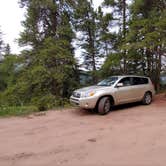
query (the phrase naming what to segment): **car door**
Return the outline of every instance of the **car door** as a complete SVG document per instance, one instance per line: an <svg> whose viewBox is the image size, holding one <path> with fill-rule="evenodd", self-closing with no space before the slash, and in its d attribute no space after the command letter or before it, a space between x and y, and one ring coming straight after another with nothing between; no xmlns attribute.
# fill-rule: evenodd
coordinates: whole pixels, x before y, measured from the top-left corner
<svg viewBox="0 0 166 166"><path fill-rule="evenodd" d="M126 78L122 78L117 84L121 83L124 85L120 87L119 88L116 84L115 86L116 90L115 94L117 103L120 104L127 103L131 102L133 93L132 90L132 81L131 77L124 77Z"/></svg>
<svg viewBox="0 0 166 166"><path fill-rule="evenodd" d="M132 83L133 81L132 85L133 83L132 89L133 93L133 97L132 97L134 101L138 101L142 99L146 91L148 84L148 80L147 78L137 77L132 77Z"/></svg>

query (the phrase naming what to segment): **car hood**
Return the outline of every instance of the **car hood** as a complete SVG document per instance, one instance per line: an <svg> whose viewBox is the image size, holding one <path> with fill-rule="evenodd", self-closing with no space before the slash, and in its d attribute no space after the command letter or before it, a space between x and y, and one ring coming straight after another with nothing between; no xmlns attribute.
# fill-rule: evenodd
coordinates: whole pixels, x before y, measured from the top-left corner
<svg viewBox="0 0 166 166"><path fill-rule="evenodd" d="M76 90L78 92L82 92L95 91L104 89L109 88L111 87L109 86L110 87L104 86L100 86L94 85L96 86L91 86L83 88Z"/></svg>

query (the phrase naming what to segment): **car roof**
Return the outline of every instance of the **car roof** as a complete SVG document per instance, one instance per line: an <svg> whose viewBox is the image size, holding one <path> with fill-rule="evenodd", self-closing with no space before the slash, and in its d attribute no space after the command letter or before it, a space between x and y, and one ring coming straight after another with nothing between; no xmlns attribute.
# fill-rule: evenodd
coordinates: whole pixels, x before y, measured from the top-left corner
<svg viewBox="0 0 166 166"><path fill-rule="evenodd" d="M146 78L150 78L145 76L132 75L116 75L118 76L114 76L119 78L130 77L135 77Z"/></svg>

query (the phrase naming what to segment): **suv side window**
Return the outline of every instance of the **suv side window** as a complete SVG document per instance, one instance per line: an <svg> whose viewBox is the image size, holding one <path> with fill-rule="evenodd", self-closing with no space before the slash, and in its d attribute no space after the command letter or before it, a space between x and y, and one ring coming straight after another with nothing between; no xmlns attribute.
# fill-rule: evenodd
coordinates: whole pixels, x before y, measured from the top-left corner
<svg viewBox="0 0 166 166"><path fill-rule="evenodd" d="M148 84L148 79L146 78L137 77L133 77L133 85L137 85Z"/></svg>
<svg viewBox="0 0 166 166"><path fill-rule="evenodd" d="M132 84L131 77L126 77L122 79L119 81L119 83L123 83L123 86L131 86Z"/></svg>
<svg viewBox="0 0 166 166"><path fill-rule="evenodd" d="M149 82L150 81L146 78L142 78L142 84L148 84Z"/></svg>

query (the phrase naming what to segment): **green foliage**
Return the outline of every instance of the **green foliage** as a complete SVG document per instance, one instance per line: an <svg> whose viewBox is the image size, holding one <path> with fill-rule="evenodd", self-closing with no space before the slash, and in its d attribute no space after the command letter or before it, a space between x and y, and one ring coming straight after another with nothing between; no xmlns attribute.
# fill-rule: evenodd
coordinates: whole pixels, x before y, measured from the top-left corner
<svg viewBox="0 0 166 166"><path fill-rule="evenodd" d="M88 70L90 70L93 78L93 82L96 83L97 81L97 70L98 70L101 63L101 60L109 55L110 51L113 47L115 38L116 35L110 32L109 29L109 25L112 19L113 19L112 14L104 14L101 7L97 9L94 8L92 1L84 0L85 1L79 0L78 0L75 12L74 13L75 23L74 28L75 26L76 32L81 35L77 35L78 46L82 49L82 53L81 56L83 60L82 66L86 68Z"/></svg>
<svg viewBox="0 0 166 166"><path fill-rule="evenodd" d="M97 61L96 59L99 55L99 48L97 35L98 31L96 17L96 13L93 6L91 1L89 2L88 0L82 1L83 0L78 0L77 9L76 7L75 16L75 27L77 31L77 32L81 32L84 35L79 36L78 40L80 41L80 46L84 51L83 55L82 56L84 60L83 63L86 69L95 71L97 67Z"/></svg>
<svg viewBox="0 0 166 166"><path fill-rule="evenodd" d="M48 110L49 109L55 108L60 105L57 104L60 104L56 101L56 97L50 94L47 95L43 96L36 96L31 99L31 103L37 106L40 111Z"/></svg>
<svg viewBox="0 0 166 166"><path fill-rule="evenodd" d="M121 54L117 53L114 53L109 55L101 69L100 76L101 74L102 78L107 77L111 75L118 75L121 71L120 67L119 66L121 65L119 65L121 57Z"/></svg>
<svg viewBox="0 0 166 166"><path fill-rule="evenodd" d="M120 74L125 71L125 73L130 74L134 74L145 75L150 76L153 81L155 85L156 89L159 89L160 84L159 84L161 72L165 69L162 61L165 55L165 51L166 39L165 40L166 32L165 34L166 24L165 20L166 12L166 5L165 0L158 1L156 0L133 0L128 11L128 4L124 5L125 0L121 1L117 0L105 0L103 4L104 7L109 7L113 13L112 17L116 20L117 18L121 24L118 27L120 28L115 40L115 44L113 48L113 53L110 53L110 56L106 60L102 68L102 72L106 74L114 74L114 68ZM113 56L119 54L118 59ZM125 12L129 15L125 17Z"/></svg>
<svg viewBox="0 0 166 166"><path fill-rule="evenodd" d="M2 86L3 84L3 87L0 87L0 92L2 89L3 91L5 87L10 86L15 83L16 79L17 71L16 72L16 67L15 65L17 64L18 60L17 56L14 55L10 55L4 59L0 65L0 81Z"/></svg>
<svg viewBox="0 0 166 166"><path fill-rule="evenodd" d="M21 34L19 40L19 44L25 46L31 46L29 50L25 50L18 56L10 55L10 46L6 46L4 59L0 65L1 76L4 75L0 81L4 83L1 84L0 103L7 106L15 106L34 105L41 111L53 108L59 106L64 106L67 102L65 98L69 97L73 89L76 85L76 77L77 66L74 57L74 50L72 46L72 41L75 36L71 25L72 13L72 9L75 3L73 0L60 1L54 1L46 0L48 1L32 0L21 0L20 4L27 9L26 18L23 22L24 30Z"/></svg>
<svg viewBox="0 0 166 166"><path fill-rule="evenodd" d="M141 65L143 70L144 70L143 74L150 76L155 84L157 90L159 88L160 74L162 70L162 56L164 56L165 48L165 26L166 28L165 16L166 8L163 6L166 6L165 1L158 1L154 0L150 1L148 0L144 0L146 1L136 1L132 4L131 9L132 15L130 23L130 30L126 39L126 43L128 43L129 44L124 47L130 52L131 52L135 51L135 55L133 57L134 61L138 61L137 65L136 70L140 71L139 66Z"/></svg>
<svg viewBox="0 0 166 166"><path fill-rule="evenodd" d="M8 56L11 55L11 49L9 44L7 44L4 49L4 56Z"/></svg>
<svg viewBox="0 0 166 166"><path fill-rule="evenodd" d="M2 33L0 29L0 58L2 58L3 45L4 43L2 37Z"/></svg>
<svg viewBox="0 0 166 166"><path fill-rule="evenodd" d="M120 63L119 62L121 73L126 74L127 74L127 61L128 55L126 50L125 47L122 47L125 42L126 44L125 40L127 35L128 30L128 20L127 16L129 12L128 7L129 6L128 3L130 3L126 0L104 0L103 5L103 7L110 8L110 13L112 16L113 17L109 20L112 21L112 25L114 25L117 30L118 28L118 33L112 38L115 39L111 41L111 45L113 46L114 53L116 50L116 53L121 54ZM110 51L108 55L112 54L111 53Z"/></svg>
<svg viewBox="0 0 166 166"><path fill-rule="evenodd" d="M54 95L49 94L45 96L37 96L33 98L32 99L31 103L35 105L36 105L39 110L39 111L50 110L48 109L59 108L64 108L65 106L69 106L70 104L69 105L69 100L67 99L54 96Z"/></svg>
<svg viewBox="0 0 166 166"><path fill-rule="evenodd" d="M36 112L38 111L37 107L33 106L26 106L22 107L10 106L12 107L6 106L0 106L0 117L16 116L20 116L27 115L31 113Z"/></svg>

